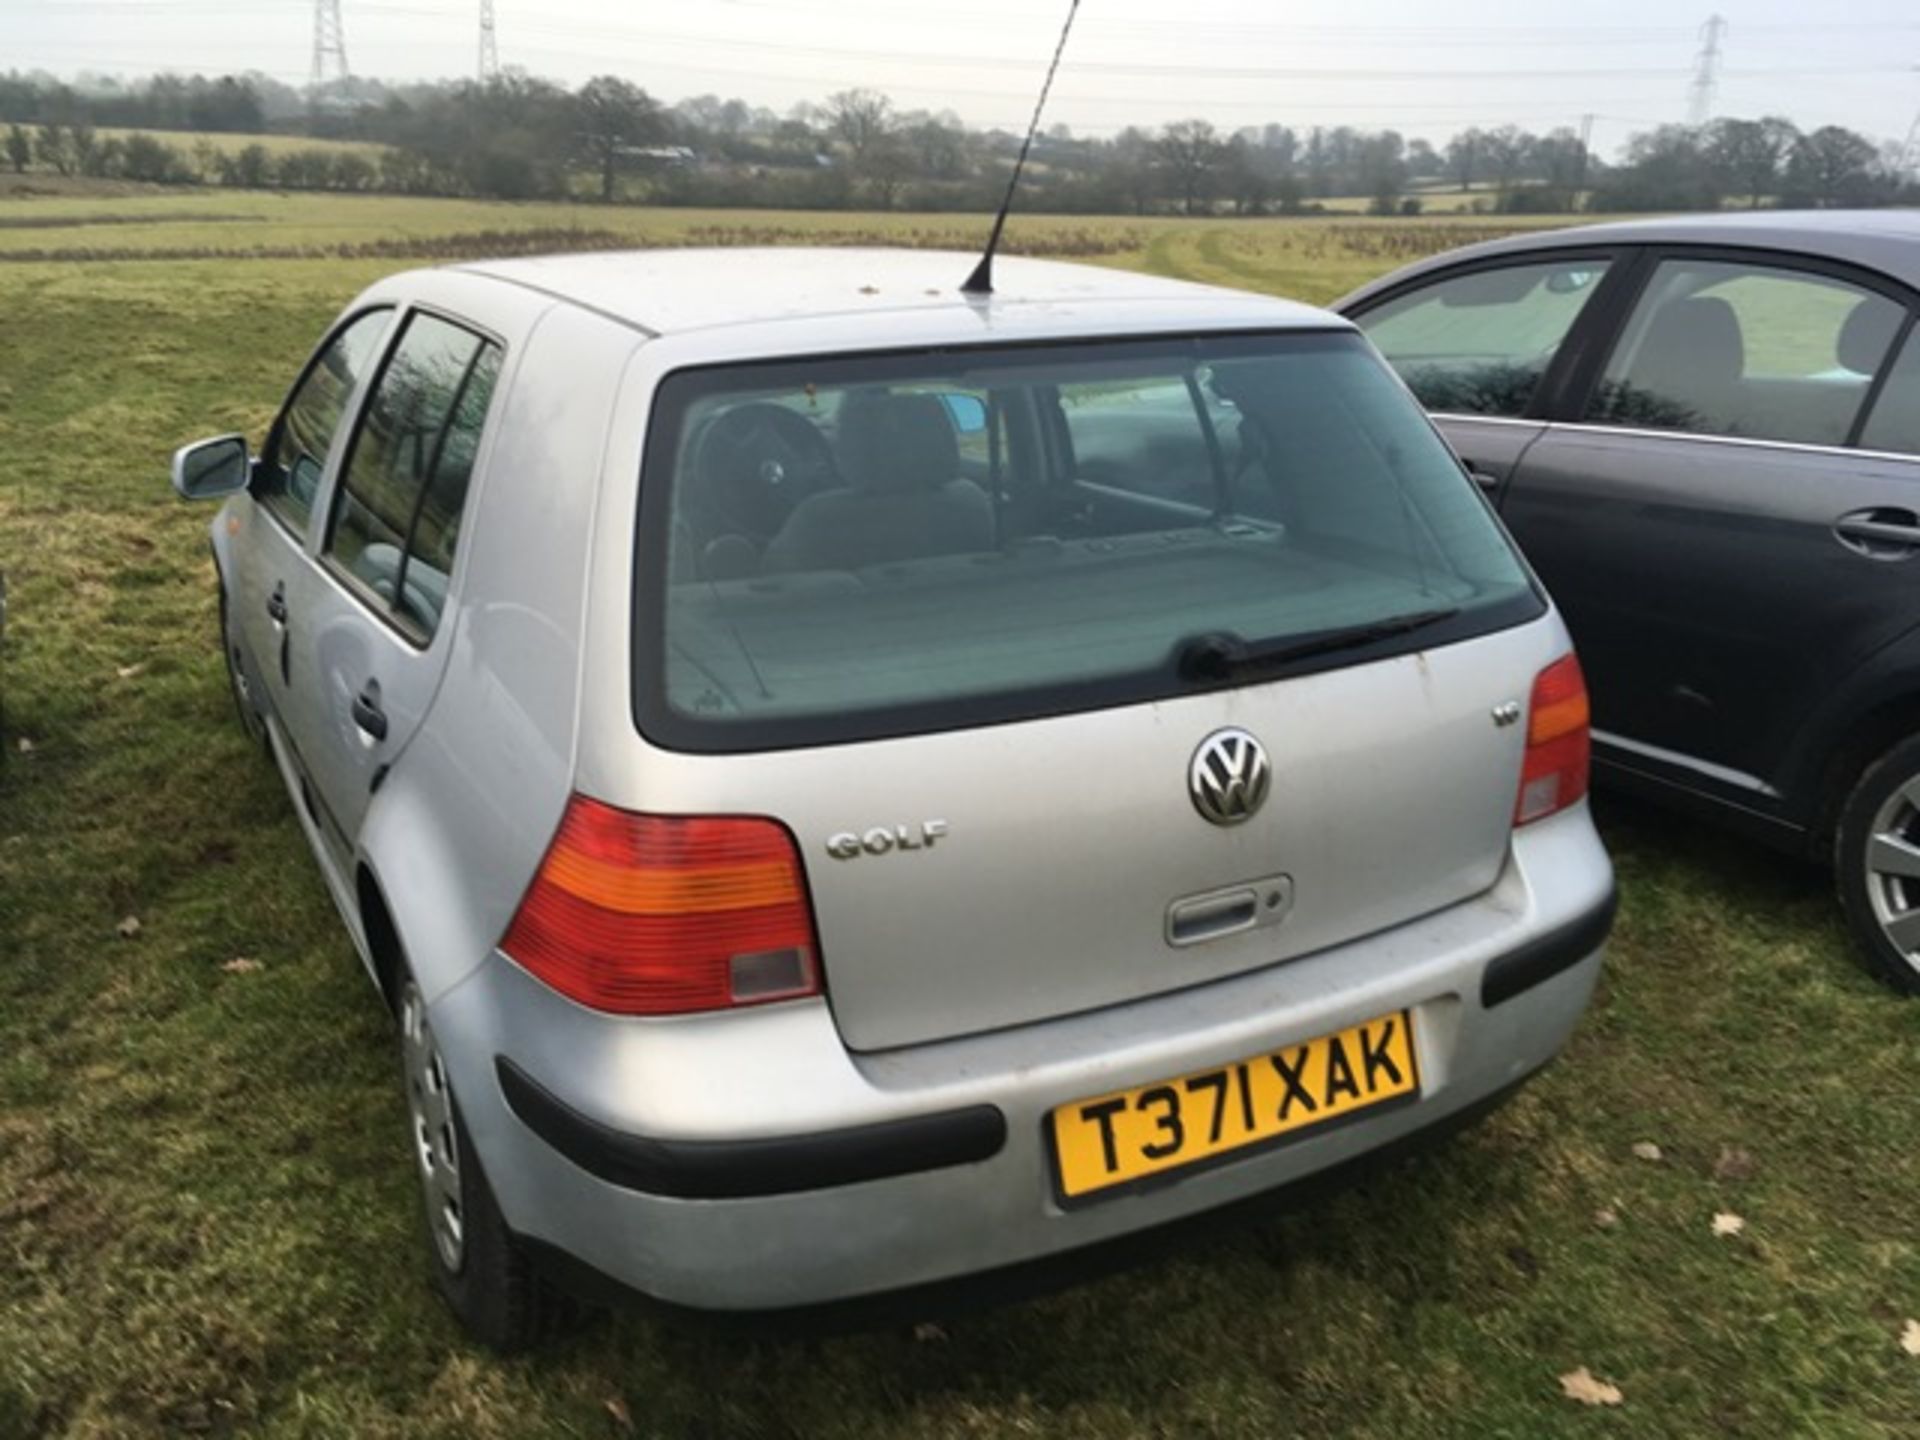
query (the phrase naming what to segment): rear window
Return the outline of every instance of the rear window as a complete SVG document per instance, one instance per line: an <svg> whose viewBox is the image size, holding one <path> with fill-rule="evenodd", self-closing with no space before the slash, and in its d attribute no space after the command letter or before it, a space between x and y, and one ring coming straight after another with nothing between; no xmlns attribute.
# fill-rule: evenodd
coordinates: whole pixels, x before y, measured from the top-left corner
<svg viewBox="0 0 1920 1440"><path fill-rule="evenodd" d="M645 458L635 599L636 717L647 736L671 748L714 751L778 748L948 729L1123 704L1351 664L1466 638L1538 616L1545 607L1486 507L1410 397L1357 335L1314 332L811 359L678 371L659 387Z"/></svg>

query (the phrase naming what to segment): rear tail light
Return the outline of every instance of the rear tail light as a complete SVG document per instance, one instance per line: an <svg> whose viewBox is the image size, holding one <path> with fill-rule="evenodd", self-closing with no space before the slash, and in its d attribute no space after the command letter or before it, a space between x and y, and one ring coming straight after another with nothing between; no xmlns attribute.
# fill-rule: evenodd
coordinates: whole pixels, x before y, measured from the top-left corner
<svg viewBox="0 0 1920 1440"><path fill-rule="evenodd" d="M543 863L500 944L503 951L537 978L584 1006L621 1015L662 1015L706 1011L820 993L809 897L794 841L784 826L764 818L656 816L630 813L575 794L570 801Z"/></svg>
<svg viewBox="0 0 1920 1440"><path fill-rule="evenodd" d="M1587 793L1590 758L1590 710L1584 679L1576 657L1569 653L1538 673L1529 702L1527 743L1514 816L1516 826L1536 821L1575 804Z"/></svg>

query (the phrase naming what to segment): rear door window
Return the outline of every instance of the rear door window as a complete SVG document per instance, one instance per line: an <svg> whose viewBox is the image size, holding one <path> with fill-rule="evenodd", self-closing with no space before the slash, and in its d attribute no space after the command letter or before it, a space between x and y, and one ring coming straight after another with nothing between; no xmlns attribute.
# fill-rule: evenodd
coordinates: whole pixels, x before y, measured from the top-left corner
<svg viewBox="0 0 1920 1440"><path fill-rule="evenodd" d="M352 396L371 367L392 316L391 310L381 309L358 315L337 331L313 361L295 389L269 435L252 487L253 494L298 535L306 532L331 447Z"/></svg>
<svg viewBox="0 0 1920 1440"><path fill-rule="evenodd" d="M1903 306L1877 292L1828 275L1771 265L1696 259L1667 259L1657 265L1623 330L1586 412L1589 422L1831 446L1846 444L1875 374L1886 360L1906 313Z"/></svg>
<svg viewBox="0 0 1920 1440"><path fill-rule="evenodd" d="M499 348L471 331L432 314L417 313L410 318L369 399L343 472L327 553L341 573L408 635L422 642L433 634L443 611L468 487L500 364Z"/></svg>
<svg viewBox="0 0 1920 1440"><path fill-rule="evenodd" d="M1859 444L1870 449L1920 455L1920 328L1914 328L1907 336L1868 417Z"/></svg>
<svg viewBox="0 0 1920 1440"><path fill-rule="evenodd" d="M1199 682L1187 664L1197 644L1265 652L1313 639L1263 679L1465 638L1539 614L1541 601L1480 499L1412 400L1357 335L1341 332L824 359L679 371L661 384L648 442L634 608L636 713L650 737L681 749L753 749L923 731L1178 694ZM956 424L951 395L981 396L984 426ZM964 441L984 428L988 484L969 471ZM1201 417L1230 440L1214 458Z"/></svg>
<svg viewBox="0 0 1920 1440"><path fill-rule="evenodd" d="M1079 478L1089 482L1116 487L1133 493L1212 509L1216 503L1222 472L1215 456L1214 416L1208 415L1197 388L1191 391L1181 378L1149 373L1136 379L1062 384L1058 395Z"/></svg>
<svg viewBox="0 0 1920 1440"><path fill-rule="evenodd" d="M1427 408L1437 412L1515 417L1524 415L1546 371L1605 276L1607 260L1590 258L1563 258L1475 270L1436 279L1394 297L1354 318Z"/></svg>

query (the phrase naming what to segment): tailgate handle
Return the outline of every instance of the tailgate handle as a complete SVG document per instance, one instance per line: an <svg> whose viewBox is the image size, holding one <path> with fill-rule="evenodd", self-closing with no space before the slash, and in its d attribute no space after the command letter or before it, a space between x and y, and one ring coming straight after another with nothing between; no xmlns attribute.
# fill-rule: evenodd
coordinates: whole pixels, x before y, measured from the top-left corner
<svg viewBox="0 0 1920 1440"><path fill-rule="evenodd" d="M1253 880L1173 901L1166 912L1165 935L1168 944L1177 947L1189 946L1277 923L1290 911L1292 897L1291 877L1280 875Z"/></svg>

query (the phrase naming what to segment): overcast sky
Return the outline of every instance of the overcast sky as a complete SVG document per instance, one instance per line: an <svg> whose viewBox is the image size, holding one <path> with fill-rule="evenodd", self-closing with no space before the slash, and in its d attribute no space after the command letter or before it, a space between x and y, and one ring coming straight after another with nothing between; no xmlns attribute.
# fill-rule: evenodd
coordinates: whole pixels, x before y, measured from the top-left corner
<svg viewBox="0 0 1920 1440"><path fill-rule="evenodd" d="M1610 152L1632 130L1683 118L1708 0L1696 10L1664 0L1615 0L1602 7L1515 0L1084 0L1047 119L1092 134L1201 114L1227 128L1262 122L1390 127L1436 139L1471 124L1575 125L1592 112L1595 144ZM501 62L575 83L594 73L617 72L668 101L710 92L782 109L857 84L885 90L904 108L952 109L971 123L1022 127L1065 8L1064 0L619 0L496 0ZM1783 113L1804 127L1841 123L1880 139L1903 140L1920 109L1920 3L1908 0L1718 0L1728 24L1716 114ZM57 73L262 70L296 84L306 80L311 58L313 0L0 0L0 68L44 68ZM471 74L475 66L478 0L341 0L353 72L403 79Z"/></svg>

